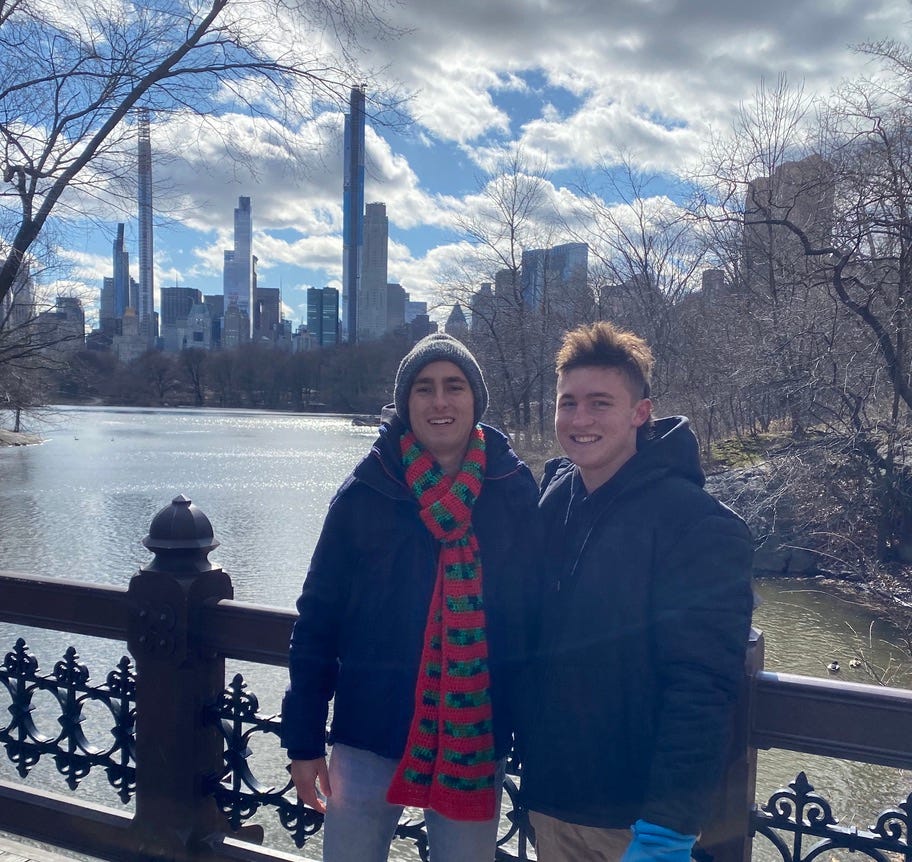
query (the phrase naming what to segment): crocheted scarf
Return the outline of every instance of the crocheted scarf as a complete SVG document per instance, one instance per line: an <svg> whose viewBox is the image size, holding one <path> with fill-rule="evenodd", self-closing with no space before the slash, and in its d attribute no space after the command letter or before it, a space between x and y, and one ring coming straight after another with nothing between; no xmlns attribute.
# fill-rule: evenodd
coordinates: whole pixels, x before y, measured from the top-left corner
<svg viewBox="0 0 912 862"><path fill-rule="evenodd" d="M410 430L400 439L407 484L418 501L422 521L440 545L435 586L429 609L415 697L415 708L404 753L386 796L391 803L432 809L453 820L484 821L495 816L495 765L485 621L482 594L482 568L478 544L471 523L472 507L481 489L486 464L485 441L481 427L475 426L459 475L449 478Z"/></svg>

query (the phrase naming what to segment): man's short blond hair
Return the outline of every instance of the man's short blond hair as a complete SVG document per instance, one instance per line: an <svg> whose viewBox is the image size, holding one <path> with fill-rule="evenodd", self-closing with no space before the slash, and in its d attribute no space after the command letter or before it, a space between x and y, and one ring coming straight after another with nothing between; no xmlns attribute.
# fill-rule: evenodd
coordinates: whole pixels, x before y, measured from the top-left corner
<svg viewBox="0 0 912 862"><path fill-rule="evenodd" d="M637 400L649 397L654 358L646 341L634 333L619 328L607 321L600 321L592 324L582 325L567 332L556 355L556 370L559 375L579 367L595 367L614 368L624 374L630 386L632 396Z"/></svg>

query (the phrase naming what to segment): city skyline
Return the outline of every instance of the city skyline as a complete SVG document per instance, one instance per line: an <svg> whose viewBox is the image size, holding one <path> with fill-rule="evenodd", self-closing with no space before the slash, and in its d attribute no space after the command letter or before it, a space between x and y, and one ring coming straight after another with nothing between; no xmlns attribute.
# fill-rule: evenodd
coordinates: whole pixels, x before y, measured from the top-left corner
<svg viewBox="0 0 912 862"><path fill-rule="evenodd" d="M908 32L909 6L896 0L862 4L853 0L835 7L820 0L802 0L753 10L722 4L667 4L661 9L592 7L570 18L549 7L536 16L524 16L508 4L496 2L466 16L432 1L421 24L388 45L368 44L367 55L389 71L367 90L365 201L385 201L389 218L389 281L402 284L414 299L427 301L439 321L445 320L451 303L442 303L440 286L456 268L467 244L456 226L482 210L479 180L501 155L518 146L532 164L547 163L549 202L571 211L583 185L598 178L597 165L626 149L636 168L656 177L650 194L668 193L679 171L696 165L711 134L725 134L742 103L783 73L809 97L825 95L841 78L865 72L867 58L850 46ZM187 117L152 118L151 142L156 169L155 283L193 287L205 294L220 292L224 249L231 247L231 209L240 196L253 198L256 210L253 243L259 258L259 284L281 290L287 316L297 324L306 318L306 288L342 285L343 105L319 107L313 122L292 133L290 150L270 146L264 128L229 111L211 118L200 149L183 146L190 132ZM73 267L66 284L96 294L108 268L116 221L127 222L126 243L133 261L140 259L135 214L111 215L107 230L95 224L70 231L63 251ZM396 78L416 95L404 105L413 122L403 130L370 116L372 89ZM250 124L237 145L245 162L220 157L210 134L242 121ZM409 3L390 10L393 23L410 18ZM555 245L576 240L570 235L552 238ZM472 60L463 46L473 44Z"/></svg>

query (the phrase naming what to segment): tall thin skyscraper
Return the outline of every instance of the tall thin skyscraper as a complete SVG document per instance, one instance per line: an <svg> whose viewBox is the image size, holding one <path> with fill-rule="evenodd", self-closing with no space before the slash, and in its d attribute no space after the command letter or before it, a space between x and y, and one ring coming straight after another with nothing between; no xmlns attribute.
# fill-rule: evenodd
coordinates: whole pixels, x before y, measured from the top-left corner
<svg viewBox="0 0 912 862"><path fill-rule="evenodd" d="M139 110L138 137L138 204L139 226L139 291L137 312L141 334L149 340L150 344L157 335L157 330L154 305L153 234L152 169L151 141L150 137L149 110L144 108ZM115 282L117 277L115 264ZM118 316L122 315L122 311L118 311Z"/></svg>
<svg viewBox="0 0 912 862"><path fill-rule="evenodd" d="M359 329L358 318L358 306L361 282L361 258L364 223L365 129L365 86L353 87L350 93L350 111L345 115L344 132L343 226L343 331L350 342L357 341Z"/></svg>
<svg viewBox="0 0 912 862"><path fill-rule="evenodd" d="M113 316L118 319L122 318L127 307L131 305L130 294L129 253L125 250L124 235L124 223L118 223L116 237L113 243Z"/></svg>
<svg viewBox="0 0 912 862"><path fill-rule="evenodd" d="M365 210L361 270L360 299L358 306L358 340L371 340L381 338L387 330L388 221L385 203L368 203Z"/></svg>
<svg viewBox="0 0 912 862"><path fill-rule="evenodd" d="M240 310L246 313L251 327L248 337L252 334L252 327L254 300L252 249L252 214L250 197L241 196L238 200L238 206L234 211L234 257L233 268L235 289L237 293L237 304Z"/></svg>

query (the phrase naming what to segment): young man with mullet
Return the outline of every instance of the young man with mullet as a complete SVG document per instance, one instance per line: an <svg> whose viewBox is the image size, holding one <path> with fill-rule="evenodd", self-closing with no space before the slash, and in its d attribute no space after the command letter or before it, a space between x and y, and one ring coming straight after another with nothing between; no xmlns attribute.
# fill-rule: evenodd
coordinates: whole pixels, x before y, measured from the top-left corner
<svg viewBox="0 0 912 862"><path fill-rule="evenodd" d="M300 801L324 813L323 862L383 862L404 805L423 808L433 862L492 862L495 855L504 758L512 745L514 688L530 644L526 632L534 597L536 483L500 432L480 422L489 398L482 374L472 355L456 338L437 333L420 341L401 361L394 385L394 403L369 454L357 465L331 502L298 603L299 616L290 643L290 682L282 708L282 742L291 759L291 773ZM334 699L328 766L325 731L329 700Z"/></svg>
<svg viewBox="0 0 912 862"><path fill-rule="evenodd" d="M704 491L697 442L684 417L651 419L650 380L653 356L643 339L603 322L569 331L557 356L556 435L567 457L548 463L543 477L540 516L545 543L542 630L523 750L522 795L530 811L539 862L649 862L688 862L723 767L733 709L742 676L752 610L750 575L753 542L745 525L735 514Z"/></svg>

